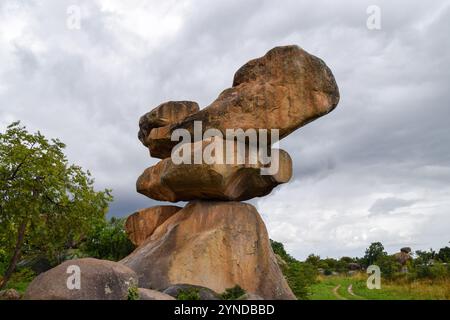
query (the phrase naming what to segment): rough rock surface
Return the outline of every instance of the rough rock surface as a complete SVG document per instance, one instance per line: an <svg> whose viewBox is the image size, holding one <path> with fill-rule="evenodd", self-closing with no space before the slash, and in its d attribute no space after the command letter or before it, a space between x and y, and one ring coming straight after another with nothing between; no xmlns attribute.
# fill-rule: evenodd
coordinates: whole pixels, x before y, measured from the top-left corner
<svg viewBox="0 0 450 320"><path fill-rule="evenodd" d="M181 207L173 206L155 206L148 208L139 210L133 214L128 217L125 224L125 229L127 233L128 237L132 242L134 244L138 246L144 242L154 231L156 228L171 216L178 211L182 209Z"/></svg>
<svg viewBox="0 0 450 320"><path fill-rule="evenodd" d="M13 289L6 289L0 291L0 300L19 300L21 299L21 295L17 290Z"/></svg>
<svg viewBox="0 0 450 320"><path fill-rule="evenodd" d="M243 295L236 300L264 300L263 298L255 294L249 293L247 293Z"/></svg>
<svg viewBox="0 0 450 320"><path fill-rule="evenodd" d="M308 53L297 46L274 47L262 57L249 61L236 72L232 87L224 90L212 104L176 123L172 123L164 126L149 126L141 129L139 135L144 144L149 147L152 156L163 159L169 157L172 149L176 142L171 141L171 133L176 129L186 129L193 135L194 121L202 121L203 131L212 128L218 129L225 135L225 129L280 129L280 139L306 124L332 111L339 102L339 91L332 73L322 60Z"/></svg>
<svg viewBox="0 0 450 320"><path fill-rule="evenodd" d="M400 249L400 251L408 254L412 252L410 251L412 251L410 247L404 247Z"/></svg>
<svg viewBox="0 0 450 320"><path fill-rule="evenodd" d="M134 271L127 267L119 263L115 262L90 258L69 260L50 270L37 276L30 284L25 293L24 298L30 300L126 300L128 297L128 291L130 287L136 286L137 282L137 277ZM73 265L80 267L80 289L74 289L70 290L67 285L68 278L75 273L72 271L68 273L68 267Z"/></svg>
<svg viewBox="0 0 450 320"><path fill-rule="evenodd" d="M138 288L139 298L141 300L175 300L175 298L167 294L154 290L143 288Z"/></svg>
<svg viewBox="0 0 450 320"><path fill-rule="evenodd" d="M193 289L197 291L201 300L220 300L219 294L208 288L200 286L187 284L175 284L165 289L163 292L164 293L172 297L177 298L179 294L183 291L188 291Z"/></svg>
<svg viewBox="0 0 450 320"><path fill-rule="evenodd" d="M399 263L403 266L405 266L408 261L412 259L411 255L408 253L402 251L397 253L394 256L398 263Z"/></svg>
<svg viewBox="0 0 450 320"><path fill-rule="evenodd" d="M152 129L178 123L185 118L199 111L199 107L196 102L188 101L168 101L170 102L163 103L151 111L141 117L139 123L140 131L139 129L138 137L144 145L149 146L151 156L163 158L167 151L165 148L164 144L159 144L157 140L152 139L148 139L150 133ZM170 148L168 151L170 156Z"/></svg>
<svg viewBox="0 0 450 320"><path fill-rule="evenodd" d="M132 269L138 274L140 287L151 288L161 290L177 283L183 283L207 287L217 292L222 292L226 289L239 285L247 292L256 294L266 299L296 299L282 274L270 245L268 235L264 223L255 208L250 204L235 202L194 201L162 223L143 244L121 262Z"/></svg>
<svg viewBox="0 0 450 320"><path fill-rule="evenodd" d="M146 169L137 180L136 187L138 192L156 200L174 202L201 199L226 200L241 201L269 194L277 185L288 182L292 175L292 161L288 153L283 150L279 150L279 169L274 175L261 175L261 168L265 167L260 163L252 164L247 156L243 164L237 164L236 156L227 163L226 155L223 155L222 163L183 164L175 164L170 157L162 160L155 165ZM190 149L193 154L200 146L203 150L210 144L204 140L187 145L193 145Z"/></svg>

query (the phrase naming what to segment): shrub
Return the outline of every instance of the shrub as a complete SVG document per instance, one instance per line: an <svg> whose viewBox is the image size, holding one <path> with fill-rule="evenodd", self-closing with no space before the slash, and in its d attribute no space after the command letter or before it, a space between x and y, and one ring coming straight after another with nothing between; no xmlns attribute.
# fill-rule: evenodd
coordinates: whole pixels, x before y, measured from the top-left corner
<svg viewBox="0 0 450 320"><path fill-rule="evenodd" d="M401 271L402 265L398 262L394 256L380 255L374 263L376 265L380 267L381 273L382 276L388 279L392 279L397 274Z"/></svg>
<svg viewBox="0 0 450 320"><path fill-rule="evenodd" d="M191 288L184 290L180 290L176 298L178 300L201 300L200 295L199 289L195 288Z"/></svg>
<svg viewBox="0 0 450 320"><path fill-rule="evenodd" d="M445 265L441 263L433 263L435 264L425 265L419 265L415 267L414 273L415 277L422 279L428 278L429 279L436 280L441 279L445 279L450 277L450 273L448 267Z"/></svg>
<svg viewBox="0 0 450 320"><path fill-rule="evenodd" d="M308 299L311 290L310 288L312 284L316 283L316 279L318 274L317 268L312 264L298 261L286 252L282 243L271 240L272 250L273 248L274 253L279 255L287 264L280 267L287 281L289 286L296 297L303 300Z"/></svg>
<svg viewBox="0 0 450 320"><path fill-rule="evenodd" d="M238 285L237 285L232 288L227 288L220 296L222 300L235 300L244 295L247 292Z"/></svg>
<svg viewBox="0 0 450 320"><path fill-rule="evenodd" d="M135 286L130 286L128 290L128 295L127 300L139 300L140 298L138 290L138 287L134 285Z"/></svg>
<svg viewBox="0 0 450 320"><path fill-rule="evenodd" d="M104 221L96 225L94 229L87 237L87 238L81 246L81 251L90 256L95 258L116 261L120 260L129 254L134 250L134 246L128 238L124 229L125 219L120 219L112 217L110 221Z"/></svg>

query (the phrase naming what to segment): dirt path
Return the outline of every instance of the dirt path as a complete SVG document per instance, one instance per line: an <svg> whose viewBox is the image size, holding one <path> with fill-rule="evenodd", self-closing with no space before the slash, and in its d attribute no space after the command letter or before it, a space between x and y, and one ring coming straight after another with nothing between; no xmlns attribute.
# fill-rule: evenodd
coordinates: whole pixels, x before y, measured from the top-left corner
<svg viewBox="0 0 450 320"><path fill-rule="evenodd" d="M336 299L343 300L348 300L348 299L342 296L338 293L338 291L341 286L340 284L338 285L332 290L334 295L338 298Z"/></svg>
<svg viewBox="0 0 450 320"><path fill-rule="evenodd" d="M353 291L352 284L350 284L347 289L348 293L352 296L358 299L362 299L364 300L365 298L355 294Z"/></svg>

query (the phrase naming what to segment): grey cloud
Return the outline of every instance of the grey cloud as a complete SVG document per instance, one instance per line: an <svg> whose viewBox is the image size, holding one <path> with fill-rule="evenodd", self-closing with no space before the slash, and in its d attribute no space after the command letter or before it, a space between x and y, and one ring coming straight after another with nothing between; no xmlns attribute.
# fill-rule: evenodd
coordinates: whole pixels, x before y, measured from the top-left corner
<svg viewBox="0 0 450 320"><path fill-rule="evenodd" d="M388 198L377 199L368 210L372 215L383 214L387 214L391 213L396 209L408 207L416 202L416 200L407 200L399 198L392 197L388 197Z"/></svg>

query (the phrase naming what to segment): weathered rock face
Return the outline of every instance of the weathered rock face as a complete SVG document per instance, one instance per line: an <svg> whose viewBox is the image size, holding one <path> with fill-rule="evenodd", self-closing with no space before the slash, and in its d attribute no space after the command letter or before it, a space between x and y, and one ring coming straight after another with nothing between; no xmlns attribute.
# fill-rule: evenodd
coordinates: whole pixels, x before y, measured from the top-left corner
<svg viewBox="0 0 450 320"><path fill-rule="evenodd" d="M152 156L162 158L168 153L170 157L170 149L167 150L164 144L160 144L156 139L149 139L149 135L152 129L161 127L177 123L189 116L199 111L199 107L196 102L188 101L170 101L160 105L140 118L139 124L140 130L138 134L138 137L144 145L148 146Z"/></svg>
<svg viewBox="0 0 450 320"><path fill-rule="evenodd" d="M138 178L136 186L138 192L156 200L173 202L200 199L227 200L241 201L269 194L277 185L288 182L292 175L292 161L288 153L283 150L279 150L278 170L272 175L265 175L261 173L261 168L266 167L259 162L255 164L249 161L248 154L243 164L238 164L235 157L228 162L224 153L222 163L202 164L175 164L170 157L162 160L154 166L150 167ZM193 145L190 149L192 153L200 148L204 149L211 144L212 139L208 141L200 141L189 145Z"/></svg>
<svg viewBox="0 0 450 320"><path fill-rule="evenodd" d="M411 252L411 248L409 247L404 247L400 249L400 251L408 254Z"/></svg>
<svg viewBox="0 0 450 320"><path fill-rule="evenodd" d="M149 147L152 156L162 158L170 157L170 152L176 143L171 140L171 133L176 129L187 129L193 136L194 130L194 121L202 121L203 131L211 128L218 129L225 135L227 129L280 129L280 139L304 125L332 111L339 102L339 92L334 77L329 69L321 59L309 54L297 46L275 47L262 57L249 61L236 72L232 87L223 91L211 105L179 121L163 126L142 126L139 135L144 144Z"/></svg>
<svg viewBox="0 0 450 320"><path fill-rule="evenodd" d="M175 300L175 298L167 294L154 290L143 288L139 288L138 291L140 300Z"/></svg>
<svg viewBox="0 0 450 320"><path fill-rule="evenodd" d="M139 278L139 286L154 289L161 290L177 283L184 283L207 287L217 292L222 292L227 288L239 285L248 292L256 294L266 299L295 299L282 274L270 245L266 228L257 211L250 204L235 202L194 201L168 219L154 231L153 235L143 244L121 262L135 271Z"/></svg>
<svg viewBox="0 0 450 320"><path fill-rule="evenodd" d="M129 288L137 285L137 277L134 271L127 267L119 263L115 262L90 258L69 260L50 270L41 274L33 280L27 289L24 298L30 300L126 300L128 296L128 292ZM68 279L74 271L68 271L68 266L78 266L80 269L80 290L76 289L70 290L67 285Z"/></svg>
<svg viewBox="0 0 450 320"><path fill-rule="evenodd" d="M5 290L1 290L0 293L0 300L19 300L21 299L21 295L17 290L13 289L7 289Z"/></svg>
<svg viewBox="0 0 450 320"><path fill-rule="evenodd" d="M144 242L154 231L157 227L174 214L183 208L175 206L155 206L148 208L139 210L133 214L128 217L125 224L125 229L127 233L128 237L132 243L138 246Z"/></svg>
<svg viewBox="0 0 450 320"><path fill-rule="evenodd" d="M412 259L411 255L410 254L403 251L396 253L394 256L398 263L399 263L403 266L405 266L408 261Z"/></svg>

